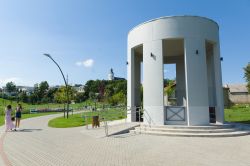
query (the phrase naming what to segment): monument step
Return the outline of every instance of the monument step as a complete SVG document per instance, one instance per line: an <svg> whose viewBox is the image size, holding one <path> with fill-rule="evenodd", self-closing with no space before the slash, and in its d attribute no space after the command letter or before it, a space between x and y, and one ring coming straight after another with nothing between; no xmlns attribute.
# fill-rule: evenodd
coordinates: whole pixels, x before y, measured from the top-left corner
<svg viewBox="0 0 250 166"><path fill-rule="evenodd" d="M224 129L233 128L236 126L233 124L227 124L219 125L213 124L206 126L194 126L178 125L153 125L149 126L151 125L146 125L142 124L141 127L152 128L158 128L173 129L201 129L205 130L218 129Z"/></svg>
<svg viewBox="0 0 250 166"><path fill-rule="evenodd" d="M240 130L236 128L227 128L223 129L225 128L208 129L186 128L158 128L142 127L136 127L135 130L138 131L153 131L164 132L181 133L224 133L238 131Z"/></svg>
<svg viewBox="0 0 250 166"><path fill-rule="evenodd" d="M130 133L139 134L146 134L153 135L168 136L185 137L231 137L240 136L249 135L250 133L250 131L236 131L230 132L214 133L182 133L166 132L152 131L134 130L130 130Z"/></svg>

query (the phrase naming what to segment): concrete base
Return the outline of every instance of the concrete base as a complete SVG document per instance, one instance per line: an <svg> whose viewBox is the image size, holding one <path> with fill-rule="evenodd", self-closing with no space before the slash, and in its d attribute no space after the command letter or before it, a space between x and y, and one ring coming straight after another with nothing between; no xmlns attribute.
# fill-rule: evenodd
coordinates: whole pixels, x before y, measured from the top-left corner
<svg viewBox="0 0 250 166"><path fill-rule="evenodd" d="M134 130L130 130L131 133L142 134L158 135L167 136L189 137L233 137L238 136L249 135L250 133L250 128L246 128L241 126L242 125L236 125L231 124L227 125L219 125L199 126L179 126L175 125L157 126L151 126L142 125L138 127L137 126Z"/></svg>

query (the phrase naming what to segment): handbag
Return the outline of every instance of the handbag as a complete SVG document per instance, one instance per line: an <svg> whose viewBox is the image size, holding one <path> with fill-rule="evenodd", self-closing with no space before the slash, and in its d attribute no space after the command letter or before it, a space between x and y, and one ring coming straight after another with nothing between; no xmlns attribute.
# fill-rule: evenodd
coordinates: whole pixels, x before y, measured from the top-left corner
<svg viewBox="0 0 250 166"><path fill-rule="evenodd" d="M10 118L12 119L10 120L15 121L15 117L14 116Z"/></svg>

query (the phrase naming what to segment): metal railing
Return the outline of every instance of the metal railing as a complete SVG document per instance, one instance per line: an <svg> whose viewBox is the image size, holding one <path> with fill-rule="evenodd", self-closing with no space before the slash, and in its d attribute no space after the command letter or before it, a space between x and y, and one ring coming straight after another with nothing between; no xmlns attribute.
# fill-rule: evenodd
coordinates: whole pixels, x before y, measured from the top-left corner
<svg viewBox="0 0 250 166"><path fill-rule="evenodd" d="M114 108L116 108L120 111L112 113L112 112L107 113L112 116L113 115L124 117L125 123L124 121L125 125L127 122L128 116L133 116L134 120L138 122L139 124L140 132L141 134L142 126L142 122L146 120L149 125L150 129L153 123L152 119L149 115L147 111L141 107L111 107ZM104 129L105 136L109 136L110 129L109 122L113 120L106 117L108 116L105 116L106 111L110 110L111 108L106 108L100 111L96 111L94 112L99 112L94 116L99 116L99 120ZM94 115L84 115L84 113L83 112L82 116L84 119L86 129L89 129L89 122L94 119L93 118Z"/></svg>
<svg viewBox="0 0 250 166"><path fill-rule="evenodd" d="M113 120L111 119L106 116L105 115L108 110L111 109L117 108L117 112L111 113L113 112L108 112L107 114L112 116L113 115L117 116L118 117L124 117L125 121L126 124L126 120L127 112L125 107L113 107L109 108L111 107L103 109L102 109L98 111L87 111L90 112L95 112L98 114L94 115L84 115L84 113L82 113L82 117L84 120L84 124L86 127L86 129L89 129L89 122L91 122L92 120L92 125L93 125L93 116L98 116L98 121L103 125L105 134L107 136L109 136L109 129L108 122ZM93 128L93 126L91 127Z"/></svg>
<svg viewBox="0 0 250 166"><path fill-rule="evenodd" d="M179 106L167 106L165 110L166 112L166 121L185 121L185 107Z"/></svg>

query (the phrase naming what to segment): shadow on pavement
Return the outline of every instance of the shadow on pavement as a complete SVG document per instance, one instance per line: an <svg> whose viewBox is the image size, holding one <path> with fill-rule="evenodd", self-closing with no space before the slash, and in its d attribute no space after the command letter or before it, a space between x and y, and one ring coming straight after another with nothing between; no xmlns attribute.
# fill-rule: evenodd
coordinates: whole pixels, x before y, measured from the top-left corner
<svg viewBox="0 0 250 166"><path fill-rule="evenodd" d="M20 129L15 132L28 132L41 131L43 129Z"/></svg>

